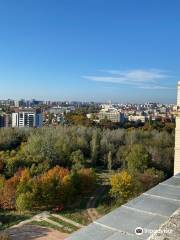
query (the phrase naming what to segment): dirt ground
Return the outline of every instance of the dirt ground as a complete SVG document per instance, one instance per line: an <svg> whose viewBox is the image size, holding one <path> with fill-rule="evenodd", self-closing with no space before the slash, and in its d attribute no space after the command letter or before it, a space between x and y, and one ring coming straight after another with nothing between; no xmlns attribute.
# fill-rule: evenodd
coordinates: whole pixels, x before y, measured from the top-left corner
<svg viewBox="0 0 180 240"><path fill-rule="evenodd" d="M24 225L24 226L13 228L10 229L6 231L12 240L64 240L68 235L69 234L59 232L59 231L43 227L39 226L31 225Z"/></svg>

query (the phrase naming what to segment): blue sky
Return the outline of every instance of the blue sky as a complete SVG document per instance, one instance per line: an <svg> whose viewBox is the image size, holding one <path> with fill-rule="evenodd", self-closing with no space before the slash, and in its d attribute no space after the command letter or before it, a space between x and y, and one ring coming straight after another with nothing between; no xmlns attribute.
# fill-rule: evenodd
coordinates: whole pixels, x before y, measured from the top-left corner
<svg viewBox="0 0 180 240"><path fill-rule="evenodd" d="M168 103L175 102L176 96L176 85L178 78L180 81L180 63L179 59L180 53L180 0L174 0L49 0L0 0L0 99L7 98L31 98L57 100L73 100L102 101L111 100L115 102L135 102L156 101Z"/></svg>

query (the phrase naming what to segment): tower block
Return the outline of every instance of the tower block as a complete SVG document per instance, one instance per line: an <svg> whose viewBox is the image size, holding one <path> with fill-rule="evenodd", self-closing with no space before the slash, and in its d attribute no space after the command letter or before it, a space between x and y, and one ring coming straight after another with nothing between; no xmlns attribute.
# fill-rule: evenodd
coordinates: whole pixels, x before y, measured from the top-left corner
<svg viewBox="0 0 180 240"><path fill-rule="evenodd" d="M176 121L175 138L175 151L174 168L174 175L178 174L179 172L180 174L180 81L178 81L177 92L177 104Z"/></svg>

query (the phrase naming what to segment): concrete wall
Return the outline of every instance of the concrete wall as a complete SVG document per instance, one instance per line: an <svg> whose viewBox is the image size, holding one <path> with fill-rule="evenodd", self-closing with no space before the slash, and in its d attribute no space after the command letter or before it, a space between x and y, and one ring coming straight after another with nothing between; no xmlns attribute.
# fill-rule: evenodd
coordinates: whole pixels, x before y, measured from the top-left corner
<svg viewBox="0 0 180 240"><path fill-rule="evenodd" d="M176 123L175 138L175 153L174 168L174 175L178 173L180 173L180 116L177 116L176 119Z"/></svg>
<svg viewBox="0 0 180 240"><path fill-rule="evenodd" d="M175 138L175 149L174 166L174 175L177 175L175 174L180 173L180 81L178 82L177 91L177 106L179 107L179 111L177 112L176 121Z"/></svg>

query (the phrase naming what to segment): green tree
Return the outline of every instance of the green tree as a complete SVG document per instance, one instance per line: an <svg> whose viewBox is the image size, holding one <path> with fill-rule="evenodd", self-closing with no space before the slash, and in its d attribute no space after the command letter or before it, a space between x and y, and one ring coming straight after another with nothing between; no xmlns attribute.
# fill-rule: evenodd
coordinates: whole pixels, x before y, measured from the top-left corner
<svg viewBox="0 0 180 240"><path fill-rule="evenodd" d="M16 209L20 211L31 210L33 206L33 194L29 192L25 192L27 193L22 193L17 196L16 201Z"/></svg>
<svg viewBox="0 0 180 240"><path fill-rule="evenodd" d="M146 169L147 169L151 161L151 157L150 155L143 145L137 144L134 145L133 144L129 153L126 158L128 169L129 171L133 173L134 172L142 172Z"/></svg>
<svg viewBox="0 0 180 240"><path fill-rule="evenodd" d="M98 158L100 145L100 137L98 131L95 129L93 132L92 137L91 144L90 142L91 150L91 157L93 165L96 166Z"/></svg>
<svg viewBox="0 0 180 240"><path fill-rule="evenodd" d="M0 176L0 191L4 186L5 182L5 178L1 175Z"/></svg>
<svg viewBox="0 0 180 240"><path fill-rule="evenodd" d="M70 157L70 158L72 162L73 166L72 168L75 170L77 170L83 168L85 164L85 160L83 152L79 149L79 150L72 152L71 156Z"/></svg>
<svg viewBox="0 0 180 240"><path fill-rule="evenodd" d="M109 151L108 156L108 170L111 171L112 169L112 153L113 152Z"/></svg>

